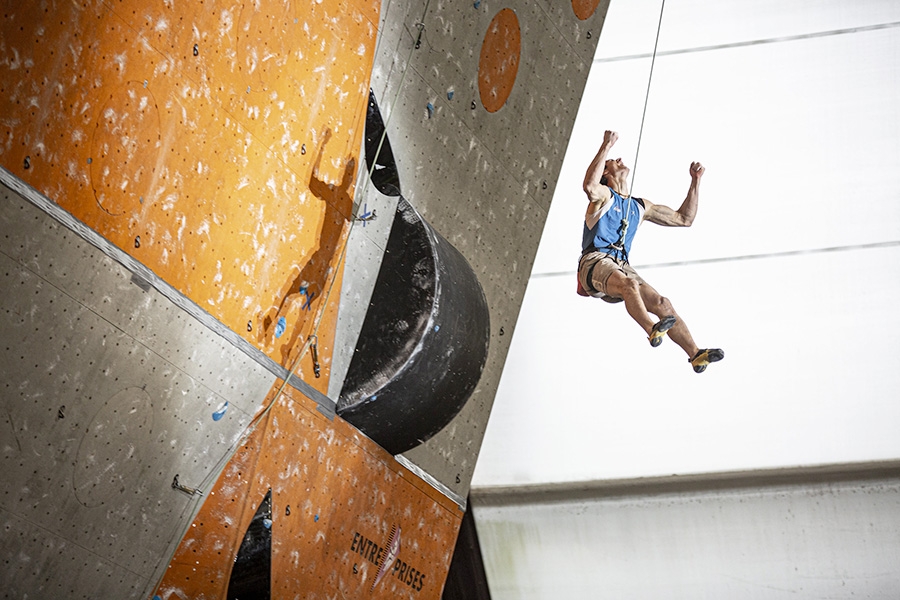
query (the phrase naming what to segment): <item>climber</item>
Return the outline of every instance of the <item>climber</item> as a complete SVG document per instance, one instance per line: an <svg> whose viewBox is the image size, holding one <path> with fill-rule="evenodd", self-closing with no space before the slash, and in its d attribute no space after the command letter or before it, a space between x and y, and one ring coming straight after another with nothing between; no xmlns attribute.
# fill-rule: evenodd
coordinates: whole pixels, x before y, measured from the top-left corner
<svg viewBox="0 0 900 600"><path fill-rule="evenodd" d="M600 148L586 172L583 187L589 201L585 214L581 255L578 271L578 294L601 298L608 302L624 302L627 311L646 333L652 347L658 347L666 334L685 351L695 372L702 373L710 363L722 360L725 354L720 348L700 349L695 343L685 323L676 313L670 301L643 280L629 263L628 256L637 229L644 220L663 226L690 227L697 212L700 181L705 171L702 164L693 161L690 166L691 183L685 200L677 211L663 205L652 203L645 199L631 197L627 176L631 170L620 159L606 158L619 137L616 132L606 131ZM651 313L659 319L655 323Z"/></svg>

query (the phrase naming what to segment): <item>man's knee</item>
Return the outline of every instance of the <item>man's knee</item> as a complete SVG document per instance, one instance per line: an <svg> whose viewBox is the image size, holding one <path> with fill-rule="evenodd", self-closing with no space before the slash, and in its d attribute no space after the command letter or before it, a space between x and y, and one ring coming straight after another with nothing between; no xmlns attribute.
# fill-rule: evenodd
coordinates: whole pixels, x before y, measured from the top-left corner
<svg viewBox="0 0 900 600"><path fill-rule="evenodd" d="M622 297L640 295L640 283L633 279L622 275L617 281L617 287L622 296Z"/></svg>
<svg viewBox="0 0 900 600"><path fill-rule="evenodd" d="M652 304L652 308L648 308L651 312L668 315L674 313L674 309L668 298L658 295Z"/></svg>

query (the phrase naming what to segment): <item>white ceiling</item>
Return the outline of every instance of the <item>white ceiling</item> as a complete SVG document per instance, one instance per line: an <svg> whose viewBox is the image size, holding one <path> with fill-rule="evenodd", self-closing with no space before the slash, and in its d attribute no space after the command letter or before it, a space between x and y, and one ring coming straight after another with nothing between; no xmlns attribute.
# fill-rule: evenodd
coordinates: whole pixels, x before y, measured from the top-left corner
<svg viewBox="0 0 900 600"><path fill-rule="evenodd" d="M670 341L653 350L622 307L576 296L574 289L585 199L580 183L606 128L621 133L614 154L633 166L660 8L659 0L613 0L559 181L474 476L473 487L535 484L877 460L900 457L900 363L894 329L900 272L900 4L894 0L838 1L788 0L667 0L634 181L634 194L677 208L689 186L688 165L695 159L705 164L698 217L691 229L666 229L645 223L635 242L631 260L647 281L671 299L701 346L722 346L727 358L701 375L693 374L682 352Z"/></svg>

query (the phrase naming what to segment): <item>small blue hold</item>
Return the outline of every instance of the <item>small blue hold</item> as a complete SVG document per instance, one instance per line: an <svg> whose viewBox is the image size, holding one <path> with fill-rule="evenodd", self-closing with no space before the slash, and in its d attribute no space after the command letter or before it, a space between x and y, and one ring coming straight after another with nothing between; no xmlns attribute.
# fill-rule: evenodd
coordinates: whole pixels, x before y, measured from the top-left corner
<svg viewBox="0 0 900 600"><path fill-rule="evenodd" d="M474 4L474 8L476 9L480 8L481 2L481 0L475 0Z"/></svg>
<svg viewBox="0 0 900 600"><path fill-rule="evenodd" d="M430 119L432 116L434 111L434 107L432 103L430 102L429 102L426 107L428 112L428 118Z"/></svg>
<svg viewBox="0 0 900 600"><path fill-rule="evenodd" d="M319 516L317 513L314 517L314 522L318 522L319 518Z"/></svg>
<svg viewBox="0 0 900 600"><path fill-rule="evenodd" d="M448 100L452 100L454 95L454 90L450 90L447 92L447 96Z"/></svg>
<svg viewBox="0 0 900 600"><path fill-rule="evenodd" d="M267 518L263 519L263 524L266 529L270 529L272 525L272 520L270 519Z"/></svg>
<svg viewBox="0 0 900 600"><path fill-rule="evenodd" d="M275 338L280 338L283 334L286 328L286 321L285 317L280 317L276 323L275 334Z"/></svg>
<svg viewBox="0 0 900 600"><path fill-rule="evenodd" d="M152 600L162 600L160 596L156 595L155 595Z"/></svg>
<svg viewBox="0 0 900 600"><path fill-rule="evenodd" d="M433 329L436 332L438 332L440 328L440 326L439 325L435 325Z"/></svg>
<svg viewBox="0 0 900 600"><path fill-rule="evenodd" d="M224 415L226 411L228 406L228 402L226 400L212 415L213 421L219 421Z"/></svg>

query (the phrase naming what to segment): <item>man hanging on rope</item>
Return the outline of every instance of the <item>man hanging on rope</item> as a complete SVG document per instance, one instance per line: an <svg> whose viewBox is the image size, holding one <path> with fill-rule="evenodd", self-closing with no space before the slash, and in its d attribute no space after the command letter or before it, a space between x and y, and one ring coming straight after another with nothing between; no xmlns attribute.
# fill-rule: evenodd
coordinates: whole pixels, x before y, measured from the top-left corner
<svg viewBox="0 0 900 600"><path fill-rule="evenodd" d="M724 356L722 349L701 349L697 347L684 321L680 319L669 301L643 280L628 262L628 254L638 226L645 220L664 226L687 227L691 225L697 210L700 180L706 170L698 161L690 165L691 183L685 200L677 211L639 198L631 198L627 177L630 170L620 159L606 159L618 136L616 132L606 131L601 147L586 172L583 188L589 200L585 216L581 256L578 272L578 294L602 298L610 303L624 301L628 313L645 331L652 347L658 347L667 333L685 351L695 372L702 373L710 363L721 360ZM649 312L660 319L655 323Z"/></svg>

